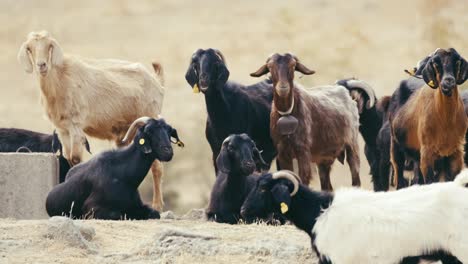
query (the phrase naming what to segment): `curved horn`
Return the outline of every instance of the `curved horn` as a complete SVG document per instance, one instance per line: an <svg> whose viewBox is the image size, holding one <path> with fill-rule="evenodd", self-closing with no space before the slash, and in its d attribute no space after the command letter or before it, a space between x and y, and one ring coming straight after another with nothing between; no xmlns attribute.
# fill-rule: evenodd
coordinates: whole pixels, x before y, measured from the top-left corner
<svg viewBox="0 0 468 264"><path fill-rule="evenodd" d="M293 196L296 194L299 188L301 181L300 179L294 172L286 170L283 170L273 173L272 178L274 179L278 179L282 178L286 179L290 181L294 184L294 188L290 195Z"/></svg>
<svg viewBox="0 0 468 264"><path fill-rule="evenodd" d="M368 109L374 106L375 104L376 97L375 92L369 84L361 80L349 80L345 83L351 88L363 90L368 96L369 97L369 101L367 102L366 107Z"/></svg>
<svg viewBox="0 0 468 264"><path fill-rule="evenodd" d="M129 141L133 139L136 133L136 130L146 124L151 118L146 116L144 116L137 119L132 123L122 141L123 146L124 145L126 145L130 142Z"/></svg>

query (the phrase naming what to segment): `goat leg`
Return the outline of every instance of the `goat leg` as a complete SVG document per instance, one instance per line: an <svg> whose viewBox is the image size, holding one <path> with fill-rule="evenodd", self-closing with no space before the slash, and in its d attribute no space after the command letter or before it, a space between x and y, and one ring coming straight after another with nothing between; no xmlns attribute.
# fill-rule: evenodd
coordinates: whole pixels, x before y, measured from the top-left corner
<svg viewBox="0 0 468 264"><path fill-rule="evenodd" d="M399 148L398 144L392 140L391 143L391 160L393 168L394 174L394 178L396 178L396 184L395 184L397 189L400 189L408 186L408 182L407 181L404 177L405 157L405 155Z"/></svg>
<svg viewBox="0 0 468 264"><path fill-rule="evenodd" d="M436 155L433 152L426 148L421 148L421 157L420 161L421 171L423 175L426 184L430 184L434 182L435 178L434 169L434 164L436 159Z"/></svg>
<svg viewBox="0 0 468 264"><path fill-rule="evenodd" d="M319 163L318 164L319 174L320 178L320 182L322 191L333 191L333 188L330 179L330 175L331 167L333 163L333 161L323 161Z"/></svg>
<svg viewBox="0 0 468 264"><path fill-rule="evenodd" d="M359 152L359 148L357 144L353 145L355 146L346 146L346 159L351 171L352 179L352 186L357 186L357 187L361 186L360 175L359 177L360 160L358 150Z"/></svg>
<svg viewBox="0 0 468 264"><path fill-rule="evenodd" d="M152 207L156 210L160 212L163 210L164 205L162 191L161 184L162 186L162 180L163 168L161 162L157 160L155 160L152 165L151 168L152 173L153 177L153 194Z"/></svg>

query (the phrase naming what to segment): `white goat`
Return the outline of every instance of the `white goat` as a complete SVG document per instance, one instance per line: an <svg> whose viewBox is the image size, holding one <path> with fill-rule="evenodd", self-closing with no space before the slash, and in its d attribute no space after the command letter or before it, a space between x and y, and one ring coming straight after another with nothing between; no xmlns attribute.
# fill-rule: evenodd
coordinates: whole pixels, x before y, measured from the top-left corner
<svg viewBox="0 0 468 264"><path fill-rule="evenodd" d="M132 137L126 142L122 142L126 132L133 121L142 116L156 117L160 114L164 95L164 88L162 82L162 69L159 64L153 63L157 76L149 72L142 64L116 60L102 60L86 59L64 54L55 39L51 37L47 31L31 32L19 50L18 59L27 73L32 73L34 68L41 90L41 102L45 109L48 118L55 126L64 148L64 156L74 165L81 162L85 133L90 136L115 142L117 146L125 145L132 141ZM157 160L152 167L154 186L153 207L160 211L163 205L160 186L162 168Z"/></svg>
<svg viewBox="0 0 468 264"><path fill-rule="evenodd" d="M409 263L407 259L413 259L421 256L432 258L436 256L448 258L453 256L463 263L468 263L468 170L465 169L454 181L420 186L415 185L408 188L390 192L376 192L355 188L338 189L335 193L312 191L298 182L298 178L293 172L283 171L261 176L257 182L256 189L252 190L242 206L241 213L244 218L262 217L268 213L281 213L298 227L310 235L314 249L320 258L320 263L346 264L363 263L393 264L400 263ZM459 263L452 260L445 263Z"/></svg>

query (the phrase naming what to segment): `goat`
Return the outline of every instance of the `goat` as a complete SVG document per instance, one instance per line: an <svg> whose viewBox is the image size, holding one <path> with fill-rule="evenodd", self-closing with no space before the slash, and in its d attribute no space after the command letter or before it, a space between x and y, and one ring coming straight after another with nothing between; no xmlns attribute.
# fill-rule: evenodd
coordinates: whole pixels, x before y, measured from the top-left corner
<svg viewBox="0 0 468 264"><path fill-rule="evenodd" d="M259 149L262 150L262 155L266 162L267 166L257 169L261 170L270 168L270 164L276 155L276 151L270 135L269 124L269 118L273 96L271 89L271 80L266 80L252 85L246 86L228 80L230 72L227 68L225 59L223 55L219 50L213 49L197 49L193 54L185 76L186 80L195 93L202 92L205 97L206 108L208 115L206 123L206 137L211 148L213 164L216 174L218 170L216 163L216 159L219 155L223 140L231 134L235 134L246 133L255 141Z"/></svg>
<svg viewBox="0 0 468 264"><path fill-rule="evenodd" d="M157 117L161 110L164 93L161 76L150 73L142 64L116 60L101 60L80 58L75 56L64 54L57 41L46 31L30 33L26 41L22 44L18 54L18 59L28 73L35 71L40 86L41 96L41 102L49 119L56 128L64 149L63 155L73 165L78 164L82 158L82 145L86 134L95 138L113 141L119 147L129 143L122 140L131 123L140 116L146 116ZM162 168L157 160L152 169L154 185L153 207L162 209L161 182ZM162 69L159 64L153 63L156 73L162 74Z"/></svg>
<svg viewBox="0 0 468 264"><path fill-rule="evenodd" d="M278 152L277 159L281 169L293 170L293 159L297 158L299 166L299 173L304 184L308 185L311 179L311 161L318 164L321 186L323 190L333 190L330 180L330 172L333 162L337 157L343 164L345 155L351 170L353 186L360 186L359 169L359 152L358 139L359 117L357 107L346 88L340 85L322 86L311 89L306 89L294 82L294 70L307 75L315 73L302 64L297 57L289 53L282 55L276 53L270 56L265 64L250 76L259 77L270 72L273 83L273 100L270 118L270 125L271 135Z"/></svg>
<svg viewBox="0 0 468 264"><path fill-rule="evenodd" d="M142 203L138 190L138 187L148 172L155 159L162 161L170 161L173 156L173 150L171 146L171 137L180 142L176 130L166 123L164 119L155 119L147 117L141 117L134 121L130 127L125 138L135 135L132 144L118 149L104 152L97 155L88 161L75 166L69 171L65 182L54 187L47 197L46 204L46 209L49 216L64 215L76 218L89 218L118 220L123 218L132 219L142 219L159 218L159 212Z"/></svg>
<svg viewBox="0 0 468 264"><path fill-rule="evenodd" d="M248 195L241 209L241 215L245 218L261 217L273 212L281 213L297 227L310 235L313 250L317 253L321 263L377 263L382 264L407 263L416 256L425 256L438 255L445 252L456 257L463 263L468 263L468 210L468 170L464 170L453 182L438 183L430 185L417 185L393 192L374 192L357 188L345 188L337 190L333 193L324 191L314 191L301 184L299 179L293 172L283 171L262 175L258 180L255 188ZM420 221L423 219L430 219L430 221Z"/></svg>
<svg viewBox="0 0 468 264"><path fill-rule="evenodd" d="M386 119L386 114L391 96L384 96L378 100L373 89L368 85L366 90L360 89L360 86L355 85L356 80L353 78L336 81L336 84L343 86L350 91L351 96L357 103L359 114L359 124L360 122L359 130L365 143L365 148L364 152L370 167L370 172L374 186L374 191L382 190L382 184L379 176L382 150L379 147L378 142L379 134Z"/></svg>
<svg viewBox="0 0 468 264"><path fill-rule="evenodd" d="M447 168L442 168L445 172L446 180L450 180L462 170L464 163L464 145L468 124L463 102L460 97L457 85L463 84L468 77L468 69L467 62L458 53L455 49L451 48L447 50L439 49L425 59L418 69L421 73L425 83L428 87L423 87L414 92L403 106L390 117L391 141L391 161L395 175L397 189L404 187L403 169L407 156L419 161L421 172L425 183L432 183L435 179L435 162L440 159L445 158L449 164Z"/></svg>
<svg viewBox="0 0 468 264"><path fill-rule="evenodd" d="M216 160L218 171L217 177L212 189L209 206L207 210L207 219L221 223L237 224L240 219L240 209L245 198L253 187L256 178L253 174L257 167L262 167L266 165L254 141L245 133L243 134L233 134L226 138L222 144L221 151Z"/></svg>
<svg viewBox="0 0 468 264"><path fill-rule="evenodd" d="M59 184L65 180L65 176L70 169L70 165L67 159L64 158L62 151L62 145L55 131L51 135L23 129L11 128L0 128L0 152L19 152L23 150L30 152L56 153L59 163ZM91 154L88 140L85 137L85 144L86 150Z"/></svg>

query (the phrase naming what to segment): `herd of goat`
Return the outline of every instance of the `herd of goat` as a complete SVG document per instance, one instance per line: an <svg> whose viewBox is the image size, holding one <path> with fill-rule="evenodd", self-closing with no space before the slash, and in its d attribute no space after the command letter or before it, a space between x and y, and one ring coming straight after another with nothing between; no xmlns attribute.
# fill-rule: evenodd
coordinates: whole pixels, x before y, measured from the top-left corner
<svg viewBox="0 0 468 264"><path fill-rule="evenodd" d="M273 54L250 76L257 77L270 74L266 80L246 86L229 80L229 73L223 53L214 49L199 49L193 53L185 78L195 93L203 92L207 108L206 137L211 148L216 178L206 212L208 219L222 223L251 223L261 219L268 223L284 224L287 219L309 235L321 264L332 263L417 263L421 258L441 260L445 263L468 263L468 171L461 171L468 160L465 150L468 121L468 93L457 88L468 79L468 64L455 49L438 49L420 61L392 95L378 98L370 85L354 78L341 80L332 85L305 88L295 81L294 72L310 75L315 73L292 54ZM159 63L153 63L153 73L140 64L125 61L86 59L64 53L56 40L46 31L30 33L20 48L18 58L27 73L35 73L40 86L41 102L48 118L56 129L51 135L15 128L0 128L0 152L49 152L58 154L60 169L60 183L51 190L46 201L46 210L50 216L59 215L87 219L157 219L164 206L161 187L162 163L170 161L173 156L172 144L184 147L176 130L160 116L164 94L163 68ZM331 168L336 159L349 165L353 188L342 188L334 192L330 179ZM360 189L360 163L358 137L360 132L365 142L365 154L370 166L374 191ZM84 149L91 153L86 136L113 141L118 148L94 155L89 161L81 162ZM138 192L138 187L151 168L153 178L153 200L152 207L143 203ZM322 191L309 189L313 164L317 164ZM275 158L278 172L269 173L270 168ZM404 174L405 170L414 172L408 181ZM298 174L294 173L293 159L297 160ZM387 192L392 183L398 190Z"/></svg>

